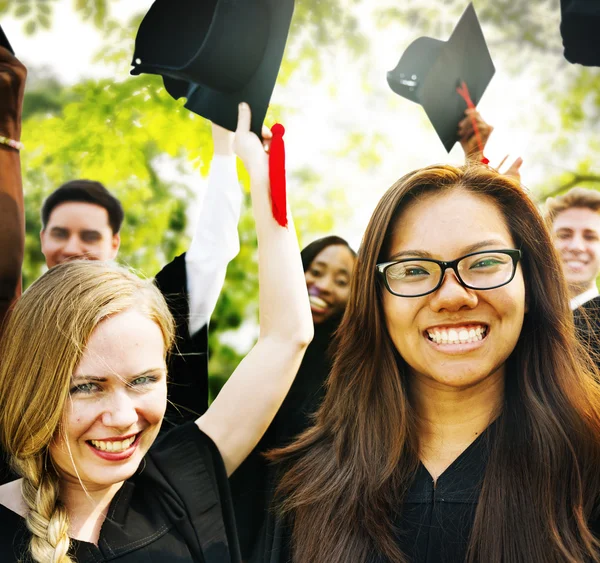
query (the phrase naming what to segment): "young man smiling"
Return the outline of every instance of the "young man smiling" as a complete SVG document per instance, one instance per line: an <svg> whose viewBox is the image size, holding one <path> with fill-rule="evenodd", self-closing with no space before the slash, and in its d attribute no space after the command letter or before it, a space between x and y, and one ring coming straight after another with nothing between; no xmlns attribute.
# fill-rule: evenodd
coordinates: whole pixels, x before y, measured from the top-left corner
<svg viewBox="0 0 600 563"><path fill-rule="evenodd" d="M555 246L560 256L569 292L571 309L573 310L577 330L580 337L594 352L600 348L597 335L600 334L600 298L595 279L600 275L600 193L593 190L578 187L572 189L564 195L549 199L546 203L547 212L546 218L553 237Z"/></svg>
<svg viewBox="0 0 600 563"><path fill-rule="evenodd" d="M550 226L554 241L562 262L564 275L567 282L571 301L571 308L574 310L600 295L596 286L596 279L600 273L600 193L593 190L582 188L574 188L564 195L554 198L550 198L547 202L547 219Z"/></svg>

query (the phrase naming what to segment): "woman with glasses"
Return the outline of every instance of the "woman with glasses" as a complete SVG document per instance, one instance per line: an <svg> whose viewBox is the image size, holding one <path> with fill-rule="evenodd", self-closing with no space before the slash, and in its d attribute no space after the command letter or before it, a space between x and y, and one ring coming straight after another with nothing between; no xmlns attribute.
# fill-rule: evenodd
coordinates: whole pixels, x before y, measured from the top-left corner
<svg viewBox="0 0 600 563"><path fill-rule="evenodd" d="M326 393L313 425L290 446L271 453L281 471L274 522L254 560L275 563L390 563L547 563L600 561L597 513L600 470L600 389L593 365L576 343L566 290L550 237L534 204L516 181L481 166L465 168L434 166L407 174L384 195L371 218L357 259L348 306L338 332L338 347Z"/></svg>

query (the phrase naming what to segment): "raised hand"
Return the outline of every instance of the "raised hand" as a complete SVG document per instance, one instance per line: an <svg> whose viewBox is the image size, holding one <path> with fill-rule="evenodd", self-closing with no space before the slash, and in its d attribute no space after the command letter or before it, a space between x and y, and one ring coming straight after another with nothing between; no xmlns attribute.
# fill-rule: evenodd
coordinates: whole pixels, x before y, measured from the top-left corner
<svg viewBox="0 0 600 563"><path fill-rule="evenodd" d="M505 171L501 171L500 169L508 158L508 154L500 163L497 168L498 172L504 175L513 177L520 181L520 168L523 163L523 159L519 156Z"/></svg>
<svg viewBox="0 0 600 563"><path fill-rule="evenodd" d="M251 112L250 107L245 102L239 105L238 122L234 140L234 150L243 162L250 175L259 178L268 178L269 171L268 162L268 153L272 134L270 130L263 126L262 134L263 140L261 141L256 134L250 130L251 118Z"/></svg>
<svg viewBox="0 0 600 563"><path fill-rule="evenodd" d="M458 130L459 140L465 154L466 160L481 160L488 139L494 128L484 120L476 109L467 109L465 112L465 118L459 123ZM473 126L473 119L477 126L479 134L479 139L478 139Z"/></svg>

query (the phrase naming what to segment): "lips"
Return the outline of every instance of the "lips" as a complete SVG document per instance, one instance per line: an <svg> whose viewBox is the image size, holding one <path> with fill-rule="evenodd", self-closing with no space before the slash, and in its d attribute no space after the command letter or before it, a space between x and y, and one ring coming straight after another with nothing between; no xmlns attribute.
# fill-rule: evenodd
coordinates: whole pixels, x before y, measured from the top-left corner
<svg viewBox="0 0 600 563"><path fill-rule="evenodd" d="M309 301L312 308L317 310L324 311L330 308L330 305L325 301L319 297L315 295L309 295Z"/></svg>
<svg viewBox="0 0 600 563"><path fill-rule="evenodd" d="M488 325L475 323L477 324L471 324L447 326L438 326L430 328L425 331L429 340L437 344L442 345L464 344L473 343L483 340L487 336L489 329Z"/></svg>
<svg viewBox="0 0 600 563"><path fill-rule="evenodd" d="M140 441L141 431L140 433L117 439L91 440L87 440L86 443L92 452L102 459L110 461L121 461L130 458L136 450Z"/></svg>

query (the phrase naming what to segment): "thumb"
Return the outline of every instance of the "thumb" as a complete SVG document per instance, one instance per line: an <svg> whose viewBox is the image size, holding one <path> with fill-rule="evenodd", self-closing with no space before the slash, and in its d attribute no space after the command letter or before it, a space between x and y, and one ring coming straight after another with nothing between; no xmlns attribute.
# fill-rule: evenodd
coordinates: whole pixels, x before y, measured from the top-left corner
<svg viewBox="0 0 600 563"><path fill-rule="evenodd" d="M247 132L250 130L251 116L251 112L250 108L248 104L242 101L238 108L238 120L236 132Z"/></svg>

